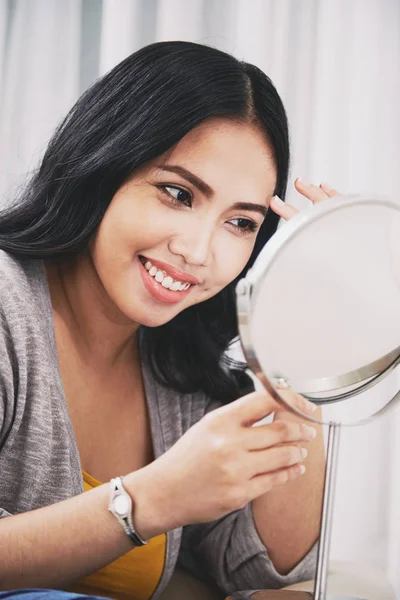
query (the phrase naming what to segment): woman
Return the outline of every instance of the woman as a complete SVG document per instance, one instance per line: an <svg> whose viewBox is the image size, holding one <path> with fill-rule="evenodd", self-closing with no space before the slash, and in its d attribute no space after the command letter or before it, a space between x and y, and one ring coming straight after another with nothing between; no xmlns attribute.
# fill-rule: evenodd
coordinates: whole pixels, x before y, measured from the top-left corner
<svg viewBox="0 0 400 600"><path fill-rule="evenodd" d="M250 426L278 408L266 392L249 393L249 381L241 369L232 369L223 352L237 333L233 288L275 230L279 216L288 218L294 210L282 203L287 182L289 158L287 122L282 104L270 80L258 69L217 50L190 43L172 42L150 45L124 60L83 95L54 135L40 167L17 206L4 211L0 219L0 312L1 316L0 419L0 515L0 589L33 588L65 589L114 597L148 598L163 591L177 563L218 585L225 594L244 589L279 587L313 575L324 463L322 436L290 415L276 411L274 422L254 428ZM332 192L297 182L298 190L315 202ZM43 590L28 597L73 597ZM292 402L311 411L315 407L293 394Z"/></svg>

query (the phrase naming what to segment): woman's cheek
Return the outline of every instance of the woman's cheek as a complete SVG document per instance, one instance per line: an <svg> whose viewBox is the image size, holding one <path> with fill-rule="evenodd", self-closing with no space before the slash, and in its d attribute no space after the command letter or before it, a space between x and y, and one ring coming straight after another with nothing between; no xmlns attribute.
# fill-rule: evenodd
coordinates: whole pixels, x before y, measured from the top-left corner
<svg viewBox="0 0 400 600"><path fill-rule="evenodd" d="M227 286L230 283L242 272L248 261L251 255L254 244L246 243L247 240L242 240L229 240L229 244L225 239L225 243L221 248L219 253L217 270L218 274L218 284L220 288Z"/></svg>

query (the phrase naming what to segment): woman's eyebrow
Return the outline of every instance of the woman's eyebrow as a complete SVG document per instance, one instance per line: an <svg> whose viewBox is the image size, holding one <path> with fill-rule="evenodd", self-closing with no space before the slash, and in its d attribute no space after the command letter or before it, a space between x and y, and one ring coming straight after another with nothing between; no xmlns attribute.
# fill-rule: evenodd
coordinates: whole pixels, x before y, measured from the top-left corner
<svg viewBox="0 0 400 600"><path fill-rule="evenodd" d="M211 198L215 193L213 189L206 183L196 175L192 173L186 169L177 165L161 165L157 167L161 170L172 172L177 174L183 177L193 185L199 189L207 198Z"/></svg>
<svg viewBox="0 0 400 600"><path fill-rule="evenodd" d="M245 202L238 202L234 204L233 204L231 208L232 209L236 210L253 211L261 213L262 216L265 217L268 211L267 207L263 205L253 203Z"/></svg>
<svg viewBox="0 0 400 600"><path fill-rule="evenodd" d="M215 193L213 189L199 177L186 169L177 165L159 165L158 168L163 171L173 172L181 176L193 185L208 198L211 198ZM231 208L235 210L242 210L259 212L264 218L266 215L268 210L266 206L259 204L244 202L236 202Z"/></svg>

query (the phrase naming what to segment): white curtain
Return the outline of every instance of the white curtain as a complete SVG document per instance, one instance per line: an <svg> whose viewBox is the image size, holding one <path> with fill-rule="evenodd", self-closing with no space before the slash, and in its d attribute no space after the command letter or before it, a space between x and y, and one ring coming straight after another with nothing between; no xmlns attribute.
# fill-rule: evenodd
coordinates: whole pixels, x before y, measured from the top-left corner
<svg viewBox="0 0 400 600"><path fill-rule="evenodd" d="M345 192L373 192L398 198L397 176L400 159L400 0L62 0L0 0L0 196L2 204L14 195L16 186L23 183L26 172L36 164L54 127L79 95L94 79L108 70L128 54L153 41L181 39L213 45L259 66L272 78L283 98L289 115L293 157L288 200L300 208L306 204L293 190L292 182L297 175L317 183L324 179ZM400 408L395 414L365 427L344 431L342 439L331 558L374 565L386 571L400 596ZM376 393L388 394L397 387L391 381Z"/></svg>

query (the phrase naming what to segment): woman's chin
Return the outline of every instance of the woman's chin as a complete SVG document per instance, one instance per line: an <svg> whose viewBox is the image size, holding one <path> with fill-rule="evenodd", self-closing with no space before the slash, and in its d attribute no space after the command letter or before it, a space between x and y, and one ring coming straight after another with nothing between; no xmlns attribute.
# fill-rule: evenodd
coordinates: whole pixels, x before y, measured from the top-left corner
<svg viewBox="0 0 400 600"><path fill-rule="evenodd" d="M148 309L134 310L125 310L123 311L128 320L133 324L137 324L138 326L153 327L158 327L164 325L173 319L181 311L176 309L174 310L158 310L154 307L148 307Z"/></svg>

